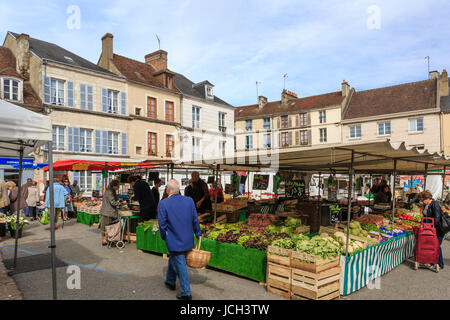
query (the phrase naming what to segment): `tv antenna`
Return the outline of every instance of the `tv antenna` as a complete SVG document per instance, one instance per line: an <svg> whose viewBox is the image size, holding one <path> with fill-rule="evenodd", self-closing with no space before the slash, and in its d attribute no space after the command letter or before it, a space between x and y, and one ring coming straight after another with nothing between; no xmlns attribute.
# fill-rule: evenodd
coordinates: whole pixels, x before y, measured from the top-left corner
<svg viewBox="0 0 450 320"><path fill-rule="evenodd" d="M430 72L430 56L426 56L425 59L427 60L428 66L428 75Z"/></svg>
<svg viewBox="0 0 450 320"><path fill-rule="evenodd" d="M160 39L157 34L155 34L158 42L159 51L160 49Z"/></svg>
<svg viewBox="0 0 450 320"><path fill-rule="evenodd" d="M258 85L262 83L258 81L256 81L256 92L257 102L259 102L259 94Z"/></svg>
<svg viewBox="0 0 450 320"><path fill-rule="evenodd" d="M284 81L284 91L286 88L286 79L288 78L288 74L287 73L283 75Z"/></svg>

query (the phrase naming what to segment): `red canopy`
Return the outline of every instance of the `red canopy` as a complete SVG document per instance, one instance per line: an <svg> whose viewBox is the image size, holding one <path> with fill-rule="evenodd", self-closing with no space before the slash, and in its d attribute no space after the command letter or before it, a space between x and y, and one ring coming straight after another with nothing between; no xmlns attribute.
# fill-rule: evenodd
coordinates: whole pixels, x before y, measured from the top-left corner
<svg viewBox="0 0 450 320"><path fill-rule="evenodd" d="M109 171L114 171L120 169L134 166L144 168L152 168L160 165L156 163L137 163L115 162L89 161L83 160L61 160L53 163L53 170L56 171L101 171L106 168ZM49 170L47 165L43 169L45 172Z"/></svg>

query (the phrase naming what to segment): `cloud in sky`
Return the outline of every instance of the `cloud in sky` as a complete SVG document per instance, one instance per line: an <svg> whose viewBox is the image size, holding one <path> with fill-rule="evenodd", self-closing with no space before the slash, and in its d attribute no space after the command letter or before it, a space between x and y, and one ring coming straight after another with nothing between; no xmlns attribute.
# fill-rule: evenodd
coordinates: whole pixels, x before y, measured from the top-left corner
<svg viewBox="0 0 450 320"><path fill-rule="evenodd" d="M101 51L101 36L107 32L114 33L114 52L143 61L145 55L158 49L155 33L161 38L161 47L169 52L169 68L185 75L196 82L207 79L216 85L215 94L235 106L256 103L255 81L261 82L259 93L277 101L283 87L283 74L288 73L287 88L304 96L339 90L343 78L358 90L427 79L426 55L431 57L431 68L441 70L449 66L450 32L448 17L444 14L450 10L450 4L443 0L429 1L383 0L331 1L268 0L226 1L188 0L184 1L153 0L149 1L132 0L88 1L0 1L0 36L5 36L7 30L29 34L33 37L55 43L96 63ZM81 10L81 30L68 30L66 8L71 5L78 5ZM381 29L367 29L368 8L375 4L380 10Z"/></svg>

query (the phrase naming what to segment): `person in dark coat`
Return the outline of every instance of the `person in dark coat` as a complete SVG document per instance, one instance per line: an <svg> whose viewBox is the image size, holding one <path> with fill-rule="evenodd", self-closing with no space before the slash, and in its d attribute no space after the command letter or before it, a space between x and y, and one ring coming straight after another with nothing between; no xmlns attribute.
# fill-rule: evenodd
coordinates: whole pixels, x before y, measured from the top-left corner
<svg viewBox="0 0 450 320"><path fill-rule="evenodd" d="M441 214L443 214L442 210L439 204L432 198L432 194L428 191L424 191L419 194L418 198L425 206L423 213L424 217L434 218L435 227L440 246L439 259L439 266L442 270L444 267L444 265L441 245L444 238L445 234L444 235L440 229Z"/></svg>
<svg viewBox="0 0 450 320"><path fill-rule="evenodd" d="M191 173L191 178L193 182L193 199L199 214L203 214L208 210L212 210L212 203L210 198L208 185L200 177L199 172L195 171Z"/></svg>
<svg viewBox="0 0 450 320"><path fill-rule="evenodd" d="M185 255L194 248L194 234L199 240L202 234L197 216L197 211L193 199L179 194L179 183L173 179L168 182L167 186L168 198L160 201L158 208L158 219L161 238L165 241L170 255L165 283L166 287L172 290L176 290L176 279L178 275L180 286L180 294L177 298L183 300L190 300L192 299Z"/></svg>
<svg viewBox="0 0 450 320"><path fill-rule="evenodd" d="M160 188L162 184L161 179L158 178L154 180L154 187L152 189L153 196L155 200L155 201L157 207L160 200L160 195L159 188Z"/></svg>
<svg viewBox="0 0 450 320"><path fill-rule="evenodd" d="M139 202L140 207L140 211L139 216L141 221L144 221L152 219L156 219L157 215L157 206L154 198L148 183L143 180L138 176L129 176L129 182L132 188L134 194L133 199Z"/></svg>
<svg viewBox="0 0 450 320"><path fill-rule="evenodd" d="M184 195L187 197L189 197L193 199L194 195L192 194L194 194L193 187L194 185L192 179L190 180L189 181L188 187L187 185L184 191Z"/></svg>

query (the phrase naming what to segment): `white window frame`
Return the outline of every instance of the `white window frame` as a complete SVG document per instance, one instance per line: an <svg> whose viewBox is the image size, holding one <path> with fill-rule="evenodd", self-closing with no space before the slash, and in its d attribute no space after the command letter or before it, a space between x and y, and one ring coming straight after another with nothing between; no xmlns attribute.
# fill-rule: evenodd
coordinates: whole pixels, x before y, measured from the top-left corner
<svg viewBox="0 0 450 320"><path fill-rule="evenodd" d="M213 99L214 97L213 87L211 86L206 85L205 88L205 94L207 98Z"/></svg>
<svg viewBox="0 0 450 320"><path fill-rule="evenodd" d="M92 129L88 129L80 128L80 152L83 153L92 153L93 151L93 142L92 144L93 131ZM89 150L84 148L88 148L89 146ZM87 134L90 133L89 135Z"/></svg>
<svg viewBox="0 0 450 320"><path fill-rule="evenodd" d="M192 160L197 160L201 159L201 138L193 136L192 139Z"/></svg>
<svg viewBox="0 0 450 320"><path fill-rule="evenodd" d="M226 113L222 112L218 112L219 122L219 131L221 132L225 132L226 130L226 120L225 122ZM222 129L223 128L225 129Z"/></svg>
<svg viewBox="0 0 450 320"><path fill-rule="evenodd" d="M108 110L107 111L108 113L117 114L119 113L119 91L118 91L107 89L108 102L107 103Z"/></svg>
<svg viewBox="0 0 450 320"><path fill-rule="evenodd" d="M322 143L326 143L327 141L327 128L321 128L319 129L320 141Z"/></svg>
<svg viewBox="0 0 450 320"><path fill-rule="evenodd" d="M326 114L326 110L322 110L324 111L319 111L319 123L324 124L322 123L326 123L327 118Z"/></svg>
<svg viewBox="0 0 450 320"><path fill-rule="evenodd" d="M270 149L272 147L271 134L264 134L263 137L263 148L266 149Z"/></svg>
<svg viewBox="0 0 450 320"><path fill-rule="evenodd" d="M222 141L219 141L219 157L225 158L226 156L226 142L228 141L224 140L220 140Z"/></svg>
<svg viewBox="0 0 450 320"><path fill-rule="evenodd" d="M23 83L21 79L9 77L6 77L1 79L1 88L0 86L1 97L6 100L13 101L22 101L23 97ZM9 98L5 98L5 82L9 82L9 90L8 95L9 93ZM15 83L13 82L17 82L17 99L13 99L14 92L13 88L14 88L13 84Z"/></svg>
<svg viewBox="0 0 450 320"><path fill-rule="evenodd" d="M201 115L201 108L197 106L192 106L192 128L197 129L201 128L200 127Z"/></svg>
<svg viewBox="0 0 450 320"><path fill-rule="evenodd" d="M424 131L424 121L423 117L418 117L420 118L413 118L408 120L408 132L411 133L423 133ZM418 120L421 120L422 122L422 130L418 130ZM415 124L415 130L412 130L411 126L412 122L413 120Z"/></svg>
<svg viewBox="0 0 450 320"><path fill-rule="evenodd" d="M349 126L349 139L361 139L362 135L362 128L361 124L359 124L355 125ZM359 129L359 136L358 133L358 127ZM352 135L353 133L353 137Z"/></svg>
<svg viewBox="0 0 450 320"><path fill-rule="evenodd" d="M50 78L50 104L60 106L64 106L65 104L65 91L66 93L65 87L66 81L64 80L54 78Z"/></svg>
<svg viewBox="0 0 450 320"><path fill-rule="evenodd" d="M119 134L118 132L114 132L108 131L108 154L118 155L119 153Z"/></svg>
<svg viewBox="0 0 450 320"><path fill-rule="evenodd" d="M253 150L253 135L249 135L245 136L245 150L248 151Z"/></svg>
<svg viewBox="0 0 450 320"><path fill-rule="evenodd" d="M245 121L245 128L247 132L249 132L253 131L253 121L250 119L246 120ZM248 123L250 123L250 126L248 126Z"/></svg>
<svg viewBox="0 0 450 320"><path fill-rule="evenodd" d="M80 171L79 174L80 178L78 182L79 182L80 190L85 190L83 191L89 192L93 190L93 183L92 179L93 175L92 172L88 171Z"/></svg>
<svg viewBox="0 0 450 320"><path fill-rule="evenodd" d="M263 129L266 130L270 130L271 128L271 123L270 119L271 121L270 117L265 117L267 118L263 118ZM266 125L267 123L266 123L267 121L265 120L268 120L268 126Z"/></svg>
<svg viewBox="0 0 450 320"><path fill-rule="evenodd" d="M381 122L378 122L377 125L377 135L381 137L388 136L390 136L392 131L391 122L392 121L385 121ZM389 133L386 133L386 124L389 124ZM380 134L381 129L382 127L382 133Z"/></svg>
<svg viewBox="0 0 450 320"><path fill-rule="evenodd" d="M53 142L53 150L56 151L65 151L66 149L66 135L65 137L66 131L66 127L62 126L54 125L52 126ZM61 142L62 139L62 144Z"/></svg>

